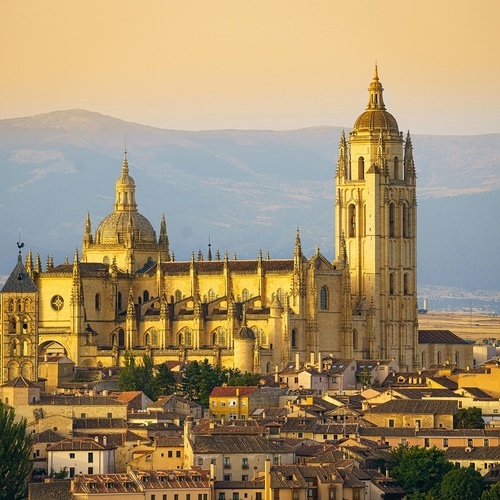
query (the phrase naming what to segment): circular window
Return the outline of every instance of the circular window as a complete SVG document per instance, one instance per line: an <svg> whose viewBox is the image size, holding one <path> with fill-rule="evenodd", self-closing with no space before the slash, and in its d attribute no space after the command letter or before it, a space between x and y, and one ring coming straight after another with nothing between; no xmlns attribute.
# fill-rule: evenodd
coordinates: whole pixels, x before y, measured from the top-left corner
<svg viewBox="0 0 500 500"><path fill-rule="evenodd" d="M63 308L64 304L64 299L59 295L55 295L51 300L51 306L55 311L59 311Z"/></svg>

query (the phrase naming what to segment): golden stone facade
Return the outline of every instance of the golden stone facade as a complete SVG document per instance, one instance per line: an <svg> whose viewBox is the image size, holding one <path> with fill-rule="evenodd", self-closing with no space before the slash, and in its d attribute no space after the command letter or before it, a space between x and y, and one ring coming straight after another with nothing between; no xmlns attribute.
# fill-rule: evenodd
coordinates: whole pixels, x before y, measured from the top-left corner
<svg viewBox="0 0 500 500"><path fill-rule="evenodd" d="M11 348L13 339L34 346L30 351L32 369L29 379L37 380L37 358L52 354L65 355L79 366L115 366L121 364L126 349L137 355L148 353L155 363L171 360L204 360L223 366L265 373L273 372L295 358L297 352L303 362L324 353L341 358L373 358L395 357L402 367L416 367L417 316L416 277L416 223L415 172L409 135L405 142L394 118L384 108L381 86L376 73L369 90L369 103L366 110L357 120L348 140L342 134L337 168L336 231L336 258L332 263L318 251L309 258L302 254L299 231L290 245L291 259L271 259L260 254L256 260L229 259L228 255L192 255L189 261L175 261L170 250L165 218L162 218L158 237L149 221L137 211L135 184L130 174L126 153L115 188L116 196L113 212L104 219L93 235L88 214L85 226L81 256L76 251L72 262L55 266L50 257L43 271L39 255L27 254L24 265L18 262L33 285L27 293L12 286L3 289L1 295L1 383L28 372L21 351ZM17 300L26 300L28 326L11 332L14 321L22 321L23 311L15 311Z"/></svg>

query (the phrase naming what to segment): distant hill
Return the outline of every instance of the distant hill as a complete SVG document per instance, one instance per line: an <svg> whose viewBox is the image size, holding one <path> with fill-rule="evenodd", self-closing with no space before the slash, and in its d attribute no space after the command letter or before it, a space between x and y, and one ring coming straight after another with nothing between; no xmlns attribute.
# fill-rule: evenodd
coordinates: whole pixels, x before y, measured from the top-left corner
<svg viewBox="0 0 500 500"><path fill-rule="evenodd" d="M296 226L300 227L304 251L309 257L318 245L330 259L334 256L333 240L334 176L341 127L322 127L285 131L249 131L227 130L191 132L157 129L82 110L69 110L16 119L0 120L0 200L2 219L0 230L0 274L9 274L15 262L19 228L27 247L41 254L43 263L50 252L58 263L80 247L86 212L90 212L94 231L102 218L112 211L115 180L119 176L126 134L130 171L136 182L139 209L158 230L162 212L166 215L170 243L178 260L188 259L193 251L206 251L209 236L214 250L236 252L239 258L257 258L259 248L275 257L288 257L292 255ZM417 169L419 206L418 235L419 284L461 287L468 290L499 290L500 266L498 256L500 233L500 134L476 136L412 136Z"/></svg>

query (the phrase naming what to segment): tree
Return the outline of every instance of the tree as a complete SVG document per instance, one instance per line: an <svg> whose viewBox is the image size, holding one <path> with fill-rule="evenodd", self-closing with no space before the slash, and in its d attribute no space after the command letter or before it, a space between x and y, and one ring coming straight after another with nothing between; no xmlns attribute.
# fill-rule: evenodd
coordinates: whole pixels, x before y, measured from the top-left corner
<svg viewBox="0 0 500 500"><path fill-rule="evenodd" d="M456 423L455 427L461 429L483 429L485 424L482 418L482 409L475 407L468 408L462 408L458 410L456 417Z"/></svg>
<svg viewBox="0 0 500 500"><path fill-rule="evenodd" d="M157 391L155 387L155 378L152 361L150 357L143 354L141 366L136 364L134 356L130 353L126 351L125 356L125 365L120 372L119 377L119 388L124 391L142 391L151 399L156 400L157 396Z"/></svg>
<svg viewBox="0 0 500 500"><path fill-rule="evenodd" d="M453 468L442 479L440 490L440 497L447 500L476 500L480 498L484 488L481 474L477 471L471 468Z"/></svg>
<svg viewBox="0 0 500 500"><path fill-rule="evenodd" d="M500 500L500 483L496 483L487 490L485 490L480 498L482 499L480 500Z"/></svg>
<svg viewBox="0 0 500 500"><path fill-rule="evenodd" d="M26 420L22 419L19 423L14 421L14 411L5 407L1 402L0 404L0 499L17 500L23 499L27 497L27 482L31 469L31 463L30 461L32 449L30 436L26 434Z"/></svg>
<svg viewBox="0 0 500 500"><path fill-rule="evenodd" d="M209 364L208 360L206 359L202 362L195 361L188 363L185 371L182 377L182 384L184 392L188 398L199 403L203 408L208 408L209 404L209 396L214 387L221 385L227 381L228 377L227 371L220 368L220 367Z"/></svg>
<svg viewBox="0 0 500 500"><path fill-rule="evenodd" d="M154 381L156 397L165 394L171 394L175 392L176 386L176 380L175 376L166 364L162 363L158 368Z"/></svg>
<svg viewBox="0 0 500 500"><path fill-rule="evenodd" d="M438 492L444 475L452 469L451 463L447 460L443 451L439 450L435 447L429 449L416 446L409 446L405 444L397 447L390 452L391 456L389 466L391 474L405 490L409 499L418 499L423 498L430 493L435 496Z"/></svg>
<svg viewBox="0 0 500 500"><path fill-rule="evenodd" d="M230 386L255 386L259 385L262 376L258 373L246 372L242 374L239 369L232 369L228 371L228 379L227 384Z"/></svg>

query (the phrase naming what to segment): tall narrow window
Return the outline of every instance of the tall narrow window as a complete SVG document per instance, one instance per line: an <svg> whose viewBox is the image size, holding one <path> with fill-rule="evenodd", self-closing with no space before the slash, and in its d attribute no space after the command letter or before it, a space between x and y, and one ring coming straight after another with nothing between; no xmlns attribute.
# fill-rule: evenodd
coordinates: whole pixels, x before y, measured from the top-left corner
<svg viewBox="0 0 500 500"><path fill-rule="evenodd" d="M122 294L123 293L119 292L117 294L117 310L120 311L122 310Z"/></svg>
<svg viewBox="0 0 500 500"><path fill-rule="evenodd" d="M216 296L214 290L212 289L211 288L208 292L208 301L211 302L214 300L215 300Z"/></svg>
<svg viewBox="0 0 500 500"><path fill-rule="evenodd" d="M354 329L353 332L353 349L356 350L358 349L358 333L356 329Z"/></svg>
<svg viewBox="0 0 500 500"><path fill-rule="evenodd" d="M149 292L146 290L144 290L143 293L143 302L147 302L149 299Z"/></svg>
<svg viewBox="0 0 500 500"><path fill-rule="evenodd" d="M249 298L249 291L247 289L243 289L242 292L242 301L247 301Z"/></svg>
<svg viewBox="0 0 500 500"><path fill-rule="evenodd" d="M348 237L355 237L356 231L356 208L354 204L350 204L348 207Z"/></svg>
<svg viewBox="0 0 500 500"><path fill-rule="evenodd" d="M362 156L358 158L358 179L360 180L364 180L364 173L365 175L364 168L364 156L363 158Z"/></svg>
<svg viewBox="0 0 500 500"><path fill-rule="evenodd" d="M404 291L404 295L409 295L409 277L408 273L405 273L403 277L403 283Z"/></svg>
<svg viewBox="0 0 500 500"><path fill-rule="evenodd" d="M395 274L393 273L391 273L389 277L389 293L390 295L394 295L395 293Z"/></svg>
<svg viewBox="0 0 500 500"><path fill-rule="evenodd" d="M296 329L292 329L291 338L291 344L292 348L296 348L297 346L297 331Z"/></svg>
<svg viewBox="0 0 500 500"><path fill-rule="evenodd" d="M396 215L396 208L394 203L391 203L389 207L389 237L395 237Z"/></svg>
<svg viewBox="0 0 500 500"><path fill-rule="evenodd" d="M282 305L285 305L285 293L283 289L281 288L279 288L276 293L278 298Z"/></svg>
<svg viewBox="0 0 500 500"><path fill-rule="evenodd" d="M124 347L125 345L125 336L124 331L123 329L119 329L118 332L118 346L120 347Z"/></svg>
<svg viewBox="0 0 500 500"><path fill-rule="evenodd" d="M182 294L180 290L176 290L175 293L175 302L180 302L182 299Z"/></svg>
<svg viewBox="0 0 500 500"><path fill-rule="evenodd" d="M409 238L410 236L410 228L409 213L409 209L407 204L405 203L403 206L403 219L402 223L403 227L403 237L405 238Z"/></svg>
<svg viewBox="0 0 500 500"><path fill-rule="evenodd" d="M101 297L99 293L98 292L95 296L95 310L100 310L101 308Z"/></svg>
<svg viewBox="0 0 500 500"><path fill-rule="evenodd" d="M322 286L320 292L320 309L323 310L327 310L328 308L328 290L326 286Z"/></svg>
<svg viewBox="0 0 500 500"><path fill-rule="evenodd" d="M394 179L396 180L400 179L400 166L398 156L394 157Z"/></svg>

